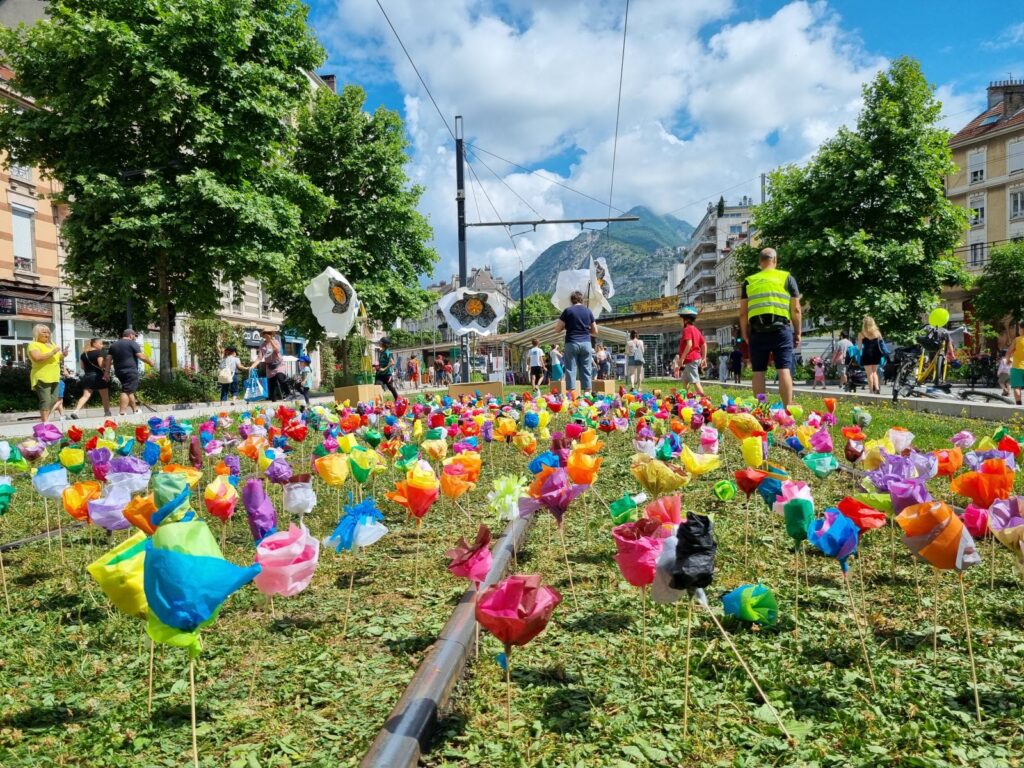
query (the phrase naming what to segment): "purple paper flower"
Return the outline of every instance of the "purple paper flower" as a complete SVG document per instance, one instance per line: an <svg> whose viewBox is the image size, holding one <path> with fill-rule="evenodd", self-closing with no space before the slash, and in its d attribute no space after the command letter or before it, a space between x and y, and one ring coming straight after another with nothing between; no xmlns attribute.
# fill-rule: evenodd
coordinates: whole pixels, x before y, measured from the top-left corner
<svg viewBox="0 0 1024 768"><path fill-rule="evenodd" d="M908 458L898 455L891 454L882 449L879 453L883 459L883 463L878 469L867 472L867 478L879 492L889 492L889 482L913 479L916 475L916 470L912 461Z"/></svg>
<svg viewBox="0 0 1024 768"><path fill-rule="evenodd" d="M490 420L485 420L481 426L481 436L485 442L489 443L493 441L494 435L494 422Z"/></svg>
<svg viewBox="0 0 1024 768"><path fill-rule="evenodd" d="M132 456L120 457L111 458L110 465L110 470L112 473L125 474L146 474L150 473L151 469L148 463L137 457Z"/></svg>
<svg viewBox="0 0 1024 768"><path fill-rule="evenodd" d="M239 456L232 454L224 457L223 461L225 465L229 470L231 475L238 476L240 473L240 460Z"/></svg>
<svg viewBox="0 0 1024 768"><path fill-rule="evenodd" d="M55 425L51 423L40 423L33 426L33 434L36 439L44 445L50 445L60 441L62 434L59 428Z"/></svg>
<svg viewBox="0 0 1024 768"><path fill-rule="evenodd" d="M87 459L91 465L102 465L107 464L111 461L112 455L111 451L106 446L87 451Z"/></svg>
<svg viewBox="0 0 1024 768"><path fill-rule="evenodd" d="M277 458L268 466L265 474L269 481L276 484L284 484L291 478L293 471L291 467L285 458Z"/></svg>
<svg viewBox="0 0 1024 768"><path fill-rule="evenodd" d="M996 449L991 449L984 451L970 451L964 455L964 464L972 471L980 471L981 466L984 461L994 458L1003 459L1008 469L1015 471L1015 458L1013 454L1007 451L1003 451Z"/></svg>
<svg viewBox="0 0 1024 768"><path fill-rule="evenodd" d="M903 511L906 507L932 500L932 496L921 479L910 479L908 480L893 480L888 483L888 492L892 501L894 515L898 514Z"/></svg>
<svg viewBox="0 0 1024 768"><path fill-rule="evenodd" d="M276 514L271 501L267 495L261 481L255 478L249 478L243 487L242 494L243 504L246 510L249 527L255 543L259 543L267 536L276 531Z"/></svg>
<svg viewBox="0 0 1024 768"><path fill-rule="evenodd" d="M578 496L591 487L587 484L571 485L567 472L563 469L558 469L547 477L541 487L541 498L523 497L519 499L519 509L520 515L525 517L542 508L547 509L555 518L560 527L564 515L570 503Z"/></svg>
<svg viewBox="0 0 1024 768"><path fill-rule="evenodd" d="M915 450L911 450L909 457L916 470L918 479L925 481L936 476L938 469L938 456L933 453L922 453Z"/></svg>
<svg viewBox="0 0 1024 768"><path fill-rule="evenodd" d="M951 443L955 446L961 448L961 450L966 451L970 449L975 444L975 438L971 432L966 430L962 430L954 435L951 439Z"/></svg>

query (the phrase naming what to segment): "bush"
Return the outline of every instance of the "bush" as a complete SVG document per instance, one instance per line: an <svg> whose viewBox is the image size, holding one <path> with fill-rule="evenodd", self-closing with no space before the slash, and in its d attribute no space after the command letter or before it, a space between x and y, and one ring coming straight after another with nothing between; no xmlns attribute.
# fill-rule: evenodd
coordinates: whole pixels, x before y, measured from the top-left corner
<svg viewBox="0 0 1024 768"><path fill-rule="evenodd" d="M38 407L38 401L30 385L29 368L26 366L0 367L0 412L35 411Z"/></svg>
<svg viewBox="0 0 1024 768"><path fill-rule="evenodd" d="M138 392L140 400L153 404L167 404L205 402L211 402L219 399L219 388L214 373L200 372L188 368L173 370L170 381L164 382L157 373L148 374L142 378Z"/></svg>

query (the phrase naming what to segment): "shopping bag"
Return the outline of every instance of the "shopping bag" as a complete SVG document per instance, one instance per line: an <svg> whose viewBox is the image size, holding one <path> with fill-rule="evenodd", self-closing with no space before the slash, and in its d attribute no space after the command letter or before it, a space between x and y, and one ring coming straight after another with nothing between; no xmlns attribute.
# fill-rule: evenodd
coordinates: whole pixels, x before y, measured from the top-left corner
<svg viewBox="0 0 1024 768"><path fill-rule="evenodd" d="M244 399L247 401L255 401L265 399L268 394L268 387L266 378L261 378L252 370L246 382Z"/></svg>

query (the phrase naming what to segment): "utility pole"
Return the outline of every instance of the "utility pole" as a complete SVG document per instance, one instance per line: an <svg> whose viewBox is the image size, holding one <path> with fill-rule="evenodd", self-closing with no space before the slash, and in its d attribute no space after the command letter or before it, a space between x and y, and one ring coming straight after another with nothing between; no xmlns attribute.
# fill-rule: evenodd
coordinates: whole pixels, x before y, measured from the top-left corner
<svg viewBox="0 0 1024 768"><path fill-rule="evenodd" d="M463 117L457 114L455 123L457 229L458 235L459 287L466 287L468 279L467 250L466 234L468 227L488 227L499 226L507 229L512 226L531 226L535 229L540 224L577 224L581 226L588 223L605 223L609 225L613 221L638 221L639 217L631 216L566 219L553 219L481 222L467 223L465 212L465 189L464 168L465 158L463 124ZM469 341L468 334L460 337L461 370L461 382L469 383L470 378ZM525 330L524 277L522 263L519 277L520 297L520 332Z"/></svg>
<svg viewBox="0 0 1024 768"><path fill-rule="evenodd" d="M456 165L458 237L459 285L466 288L468 277L465 203L463 117L457 114L455 122ZM460 338L460 367L461 373L460 380L464 383L470 382L470 368L468 356L469 351L468 334L463 334Z"/></svg>
<svg viewBox="0 0 1024 768"><path fill-rule="evenodd" d="M520 304L519 309L519 332L521 333L525 331L525 308L524 285L524 272L522 262L520 262L519 281Z"/></svg>
<svg viewBox="0 0 1024 768"><path fill-rule="evenodd" d="M760 176L761 186L761 204L763 205L766 201L766 174L761 172Z"/></svg>

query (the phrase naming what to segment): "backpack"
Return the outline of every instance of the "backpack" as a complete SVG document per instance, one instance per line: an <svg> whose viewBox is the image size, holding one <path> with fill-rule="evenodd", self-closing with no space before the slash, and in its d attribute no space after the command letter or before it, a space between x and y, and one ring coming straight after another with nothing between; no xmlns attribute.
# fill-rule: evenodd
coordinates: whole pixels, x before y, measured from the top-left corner
<svg viewBox="0 0 1024 768"><path fill-rule="evenodd" d="M946 338L946 333L944 329L929 325L925 327L923 334L918 337L917 341L924 349L930 352L934 352L941 349L945 346Z"/></svg>

